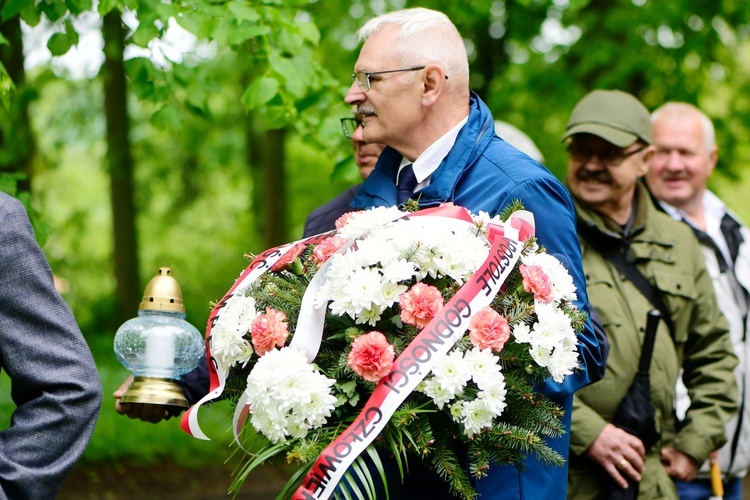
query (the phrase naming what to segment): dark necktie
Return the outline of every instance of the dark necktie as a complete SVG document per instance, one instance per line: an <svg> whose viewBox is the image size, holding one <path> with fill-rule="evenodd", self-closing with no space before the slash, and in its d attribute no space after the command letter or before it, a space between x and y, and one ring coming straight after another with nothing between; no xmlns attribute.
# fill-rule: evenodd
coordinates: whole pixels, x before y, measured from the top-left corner
<svg viewBox="0 0 750 500"><path fill-rule="evenodd" d="M397 190L398 191L397 200L398 205L404 204L412 195L417 184L417 180L415 176L412 163L402 168L398 175Z"/></svg>
<svg viewBox="0 0 750 500"><path fill-rule="evenodd" d="M732 262L736 262L740 246L744 240L740 230L741 227L739 223L726 212L720 224L720 229L726 241Z"/></svg>

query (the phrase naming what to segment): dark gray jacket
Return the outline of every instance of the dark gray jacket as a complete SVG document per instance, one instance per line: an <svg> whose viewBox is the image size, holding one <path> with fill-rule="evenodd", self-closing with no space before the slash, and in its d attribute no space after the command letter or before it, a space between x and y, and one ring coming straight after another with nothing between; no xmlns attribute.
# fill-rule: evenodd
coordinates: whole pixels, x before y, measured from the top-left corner
<svg viewBox="0 0 750 500"><path fill-rule="evenodd" d="M52 274L46 258L36 241L26 213L20 201L0 192L0 369L5 370L11 381L11 396L17 407L12 416L10 427L0 431L0 497L42 499L56 497L70 470L83 452L95 427L102 399L102 388L91 353L69 308L54 288Z"/></svg>

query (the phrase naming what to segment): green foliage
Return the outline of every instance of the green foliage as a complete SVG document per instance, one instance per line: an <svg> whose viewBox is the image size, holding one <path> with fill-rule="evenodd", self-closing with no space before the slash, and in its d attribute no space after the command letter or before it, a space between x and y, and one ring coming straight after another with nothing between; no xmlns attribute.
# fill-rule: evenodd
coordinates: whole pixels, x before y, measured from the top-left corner
<svg viewBox="0 0 750 500"><path fill-rule="evenodd" d="M203 441L191 438L182 431L177 420L173 419L154 425L131 419L116 413L112 392L127 378L128 372L115 360L111 342L106 339L98 340L93 336L87 339L92 349L104 390L104 401L93 436L77 467L84 468L89 465L110 463L125 460L141 464L148 464L167 458L183 467L194 468L210 466L226 461L231 438L226 429L226 414L228 410L226 403L218 403L202 410L201 421L202 427L214 441ZM10 398L10 380L6 373L0 373L0 429L7 429L15 406Z"/></svg>
<svg viewBox="0 0 750 500"><path fill-rule="evenodd" d="M547 165L560 177L565 171L565 151L559 140L573 104L592 88L619 88L635 93L651 109L667 100L680 99L700 105L715 122L720 150L718 173L710 183L748 220L750 215L744 188L728 181L742 177L750 160L750 8L745 3L686 0L667 2L526 0L451 2L445 0L346 2L100 0L97 4L99 15L130 8L140 22L128 41L142 48L165 35L168 25L175 22L201 39L195 51L162 67L144 55L127 60L134 160L136 168L142 277L150 277L161 264L172 267L182 288L190 322L201 328L206 322L209 301L219 299L235 276L243 251L263 251L251 172L256 166L259 134L270 127L290 127L282 167L288 176L289 238L300 236L306 213L358 179L349 144L341 136L338 119L350 113L342 98L359 51L355 31L376 11L419 5L443 10L453 19L468 43L473 85L497 117L525 130L545 154ZM104 168L105 132L100 81L72 81L42 67L31 72L20 92L0 63L0 101L7 110L15 100L30 99L36 146L33 169L33 195L16 193L24 203L56 274L72 284L65 295L88 337L111 339L114 326L109 321L113 308L112 241L107 177ZM45 19L60 23L48 46L55 56L79 43L73 19L94 6L90 0L43 1L5 0L0 15L3 21L17 15L33 27ZM137 456L138 450L108 439L123 438L116 430L127 421L103 415L100 425L114 428L95 435L92 456L113 458L118 446ZM426 441L426 429L413 429L401 438L419 450ZM97 355L111 389L124 373L107 367L108 361ZM0 175L0 189L14 193L18 175ZM341 388L348 404L359 404L350 388ZM156 430L143 438L149 444L159 442ZM182 436L176 430L170 445L179 448ZM27 148L27 139L11 139L10 144ZM14 119L6 117L6 134L12 134ZM143 426L132 422L126 432L138 433ZM0 34L0 50L9 42ZM199 49L214 48L206 57ZM209 447L191 454L207 454Z"/></svg>
<svg viewBox="0 0 750 500"><path fill-rule="evenodd" d="M3 4L2 9L0 12L0 16L2 19L4 21L18 14L29 6L35 3L31 0L6 0Z"/></svg>

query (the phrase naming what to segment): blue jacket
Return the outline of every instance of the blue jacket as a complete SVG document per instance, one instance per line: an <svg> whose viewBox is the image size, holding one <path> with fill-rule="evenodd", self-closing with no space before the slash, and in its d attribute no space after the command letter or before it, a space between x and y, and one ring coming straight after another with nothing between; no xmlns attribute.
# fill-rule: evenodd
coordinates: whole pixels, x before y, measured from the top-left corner
<svg viewBox="0 0 750 500"><path fill-rule="evenodd" d="M494 132L494 121L489 110L476 94L472 93L470 99L470 112L468 122L461 130L451 151L432 175L429 185L413 194L421 207L435 206L445 202L452 202L477 213L481 210L494 215L518 198L526 209L535 214L537 241L564 263L570 273L577 288L579 310L588 311L588 302L575 221L574 207L565 187L543 166L498 137ZM493 466L487 477L478 481L476 486L483 500L496 498L561 499L566 497L567 467L547 467L530 457L526 461L523 473L512 466ZM561 405L565 411L564 424L569 431L573 392L601 378L607 359L589 320L579 336L580 369L560 384L548 379L542 391ZM361 187L351 206L357 208L395 205L397 198L395 179L402 156L388 146L381 155L375 169ZM550 447L568 458L569 433L559 438L547 440Z"/></svg>

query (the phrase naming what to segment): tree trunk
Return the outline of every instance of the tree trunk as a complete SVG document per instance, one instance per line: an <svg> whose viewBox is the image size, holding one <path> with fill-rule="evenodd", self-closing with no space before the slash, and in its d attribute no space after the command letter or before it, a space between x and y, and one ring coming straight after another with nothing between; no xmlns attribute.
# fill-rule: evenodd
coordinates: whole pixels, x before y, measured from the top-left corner
<svg viewBox="0 0 750 500"><path fill-rule="evenodd" d="M284 150L286 133L286 129L270 130L259 133L254 131L252 116L248 116L246 124L246 135L247 157L253 183L253 191L251 201L259 227L259 231L262 235L264 248L269 248L287 242L287 232L288 228L287 219L286 178L284 169L285 157Z"/></svg>
<svg viewBox="0 0 750 500"><path fill-rule="evenodd" d="M126 78L124 66L124 30L118 11L112 11L103 17L103 30L105 61L103 68L104 105L107 130L107 159L110 176L114 239L114 268L116 281L117 317L117 325L136 315L141 293L137 250L136 211L133 199L134 188L133 173L133 164L130 152L129 131L129 117L127 113L127 97Z"/></svg>
<svg viewBox="0 0 750 500"><path fill-rule="evenodd" d="M25 178L19 181L17 188L21 191L31 191L32 161L35 149L35 140L31 129L28 109L29 103L35 96L35 92L26 87L24 64L23 43L19 16L15 16L0 24L0 32L8 41L10 45L0 45L0 61L6 69L16 88L15 95L11 97L9 110L0 109L0 172L25 174Z"/></svg>
<svg viewBox="0 0 750 500"><path fill-rule="evenodd" d="M286 133L286 129L269 130L264 133L264 138L261 149L262 193L263 204L261 213L263 214L264 226L263 234L267 247L272 247L286 242L287 236L287 203L285 194L286 186L284 167L285 161L284 149Z"/></svg>

